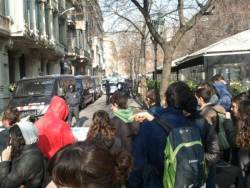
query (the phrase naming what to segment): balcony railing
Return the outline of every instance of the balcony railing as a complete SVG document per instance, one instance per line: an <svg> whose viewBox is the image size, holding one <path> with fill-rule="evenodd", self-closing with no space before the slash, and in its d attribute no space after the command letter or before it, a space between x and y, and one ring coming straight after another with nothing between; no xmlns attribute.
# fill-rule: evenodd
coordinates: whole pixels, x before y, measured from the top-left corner
<svg viewBox="0 0 250 188"><path fill-rule="evenodd" d="M8 35L10 32L10 26L11 22L9 18L2 15L0 15L0 34L3 34Z"/></svg>
<svg viewBox="0 0 250 188"><path fill-rule="evenodd" d="M86 59L90 60L90 55L88 51L83 49L80 49L80 59Z"/></svg>

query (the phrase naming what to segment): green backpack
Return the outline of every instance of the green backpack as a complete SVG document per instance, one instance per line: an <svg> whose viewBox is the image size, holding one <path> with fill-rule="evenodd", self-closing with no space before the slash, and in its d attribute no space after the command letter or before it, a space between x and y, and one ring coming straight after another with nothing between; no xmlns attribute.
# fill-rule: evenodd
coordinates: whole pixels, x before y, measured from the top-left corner
<svg viewBox="0 0 250 188"><path fill-rule="evenodd" d="M206 179L206 172L205 155L203 146L201 140L200 132L198 128L192 125L187 125L176 128L174 128L169 124L161 120L157 121L166 132L169 133L166 139L166 144L164 152L164 169L163 182L164 188L182 188L186 187L199 188L203 185Z"/></svg>

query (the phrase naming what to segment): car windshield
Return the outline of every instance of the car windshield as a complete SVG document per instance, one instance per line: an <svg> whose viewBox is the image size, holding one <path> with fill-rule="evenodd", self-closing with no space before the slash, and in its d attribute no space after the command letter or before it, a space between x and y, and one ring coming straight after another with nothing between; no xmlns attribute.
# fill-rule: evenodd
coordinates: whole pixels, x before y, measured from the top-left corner
<svg viewBox="0 0 250 188"><path fill-rule="evenodd" d="M18 83L17 88L15 93L15 97L19 97L34 96L47 96L52 94L53 88L55 81L55 79L34 79L30 80L23 80L19 82Z"/></svg>

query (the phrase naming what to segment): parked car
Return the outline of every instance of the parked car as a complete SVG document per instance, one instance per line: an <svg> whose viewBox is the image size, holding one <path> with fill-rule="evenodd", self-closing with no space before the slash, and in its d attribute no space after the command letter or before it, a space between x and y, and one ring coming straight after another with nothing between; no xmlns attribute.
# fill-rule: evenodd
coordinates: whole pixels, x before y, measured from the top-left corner
<svg viewBox="0 0 250 188"><path fill-rule="evenodd" d="M110 94L112 94L116 91L118 90L118 83L110 82Z"/></svg>
<svg viewBox="0 0 250 188"><path fill-rule="evenodd" d="M94 89L94 96L95 100L102 96L102 87L101 83L102 85L101 81L102 83L101 77L97 76L93 76L90 78L92 78Z"/></svg>
<svg viewBox="0 0 250 188"><path fill-rule="evenodd" d="M75 76L76 82L76 89L79 93L81 97L80 101L80 108L82 109L86 107L87 105L88 104L94 102L94 85L92 80L90 76L84 75L77 75L79 76Z"/></svg>
<svg viewBox="0 0 250 188"><path fill-rule="evenodd" d="M51 100L54 95L57 95L63 97L65 96L69 84L75 84L75 80L74 76L70 75L50 75L46 76L40 76L32 78L26 78L22 79L17 82L17 86L10 101L8 105L10 107L16 107L21 113L21 117L29 115L34 115L36 116L43 115L46 111Z"/></svg>

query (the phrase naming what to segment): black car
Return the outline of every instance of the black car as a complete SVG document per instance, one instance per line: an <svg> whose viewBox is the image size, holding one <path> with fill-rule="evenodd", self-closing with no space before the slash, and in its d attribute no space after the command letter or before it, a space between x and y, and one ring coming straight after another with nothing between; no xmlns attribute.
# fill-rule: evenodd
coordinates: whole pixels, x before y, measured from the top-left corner
<svg viewBox="0 0 250 188"><path fill-rule="evenodd" d="M74 76L70 75L50 75L46 76L40 76L32 78L25 78L18 81L16 89L7 107L16 107L21 113L21 117L29 115L41 115L45 113L51 100L53 96L57 95L58 96L64 97L66 93L69 84L75 84L75 80Z"/></svg>
<svg viewBox="0 0 250 188"><path fill-rule="evenodd" d="M77 75L79 76L75 76L76 84L76 89L79 94L80 94L81 98L80 108L82 109L87 106L87 104L94 102L94 85L92 80L90 76L84 75Z"/></svg>

